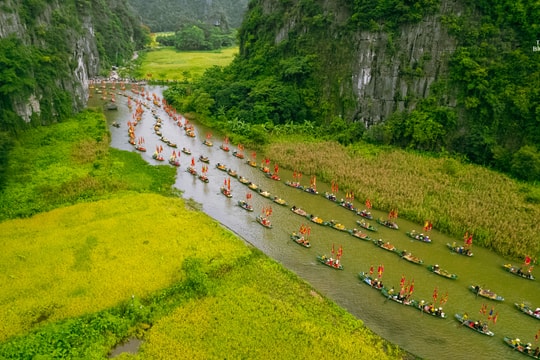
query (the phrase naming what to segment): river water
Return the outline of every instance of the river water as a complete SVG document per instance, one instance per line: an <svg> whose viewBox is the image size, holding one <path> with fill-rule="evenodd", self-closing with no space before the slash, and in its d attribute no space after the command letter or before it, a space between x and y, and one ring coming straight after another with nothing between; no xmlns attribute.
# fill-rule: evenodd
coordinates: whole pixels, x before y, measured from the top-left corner
<svg viewBox="0 0 540 360"><path fill-rule="evenodd" d="M504 336L517 337L536 346L535 335L540 329L540 321L519 312L513 304L519 301L540 308L540 282L522 279L505 271L501 266L509 261L485 249L474 247L474 257L466 257L450 252L445 243L462 243L461 239L450 238L434 229L430 233L433 243L424 243L409 238L405 232L413 230L421 231L422 225L398 218L399 231L383 228L372 221L379 231L368 235L388 241L401 250L407 250L425 261L423 266L407 262L395 254L376 247L372 242L360 240L347 233L312 223L305 218L291 212L289 207L295 205L327 221L333 219L350 228L356 227L359 216L320 195L314 195L286 186L284 181L293 179L293 173L280 166L279 173L281 181L269 180L262 172L230 154L236 147L230 144L231 152L220 150L224 138L215 131L195 123L196 138L189 137L166 114L162 108L154 107L162 123L162 134L178 145L177 152L183 147L189 148L196 160L202 154L209 157L208 183L203 183L185 170L191 164L191 156L181 153L175 186L183 192L183 197L201 203L203 211L302 278L323 294L360 319L376 333L419 357L427 359L519 359L525 357L505 345L502 340ZM403 276L406 284L414 282L413 298L431 302L436 288L438 301L448 293L448 300L444 307L448 319L437 319L412 308L387 300L377 291L359 281L358 274L373 266L376 274L379 265L385 266L382 279L387 287L399 288ZM119 122L120 128L110 126L112 137L111 146L122 150L137 151L128 142L127 122L132 120L132 113L127 106L127 97L116 95L117 111L106 111L108 123ZM136 130L136 137L144 137L147 150L140 155L151 164L160 164L151 158L156 146L163 146L163 156L168 159L173 149L164 144L154 132L155 118L147 108ZM269 192L286 200L290 206L281 206L252 191L235 179L231 178L232 198L226 198L219 190L228 176L214 166L221 162ZM488 319L480 311L484 307L498 316L496 323L490 322L490 328L496 335L492 337L484 336L462 326L452 318L455 313L468 313L471 319ZM332 248L343 248L342 263L345 269L338 272L315 261L318 254L331 255ZM289 235L303 224L311 226L311 249L301 247L290 240ZM505 302L497 302L477 296L467 289L473 283L488 288L505 297ZM272 206L272 229L263 228L254 218L264 209ZM431 263L458 275L458 280L450 280L431 273L425 267ZM246 199L247 193L252 193L251 203L256 210L250 213L237 206L237 201ZM163 88L147 86L146 90L161 98ZM317 189L320 194L330 190L330 185L318 182ZM213 148L202 143L208 134L212 134ZM371 210L375 218L388 216L386 212ZM309 174L304 174L301 180L302 185L309 185ZM245 149L246 160L251 157L252 151ZM196 169L200 172L203 163L196 161ZM260 165L264 159L259 155L256 162ZM128 95L141 99L127 90ZM151 107L153 102L145 101Z"/></svg>

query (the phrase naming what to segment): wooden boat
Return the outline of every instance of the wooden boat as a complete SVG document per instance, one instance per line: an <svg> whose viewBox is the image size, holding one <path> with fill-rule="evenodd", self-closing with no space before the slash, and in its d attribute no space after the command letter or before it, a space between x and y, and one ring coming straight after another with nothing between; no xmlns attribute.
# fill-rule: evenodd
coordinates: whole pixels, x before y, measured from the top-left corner
<svg viewBox="0 0 540 360"><path fill-rule="evenodd" d="M303 190L308 193L315 195L319 194L318 193L316 189L317 188L315 188L311 186L309 187L305 187Z"/></svg>
<svg viewBox="0 0 540 360"><path fill-rule="evenodd" d="M256 218L256 221L263 226L267 228L272 228L272 225L270 221L267 217L263 217L262 215L258 215Z"/></svg>
<svg viewBox="0 0 540 360"><path fill-rule="evenodd" d="M266 173L264 174L270 173L270 168L268 166L262 165L259 167L259 171L260 170L264 173Z"/></svg>
<svg viewBox="0 0 540 360"><path fill-rule="evenodd" d="M431 243L432 241L432 239L428 236L430 235L425 235L422 233L418 233L414 230L410 231L412 232L406 232L406 235L413 239L426 243Z"/></svg>
<svg viewBox="0 0 540 360"><path fill-rule="evenodd" d="M282 180L281 179L277 173L266 173L265 176L272 180L278 181Z"/></svg>
<svg viewBox="0 0 540 360"><path fill-rule="evenodd" d="M402 259L403 259L412 263L421 265L422 263L423 265L423 260L413 255L405 250L403 250L400 255Z"/></svg>
<svg viewBox="0 0 540 360"><path fill-rule="evenodd" d="M339 259L334 259L331 257L329 258L325 255L318 255L317 258L317 260L321 263L334 269L341 270L343 270L343 266L340 262Z"/></svg>
<svg viewBox="0 0 540 360"><path fill-rule="evenodd" d="M247 201L243 200L239 200L237 204L244 209L251 212L255 210L254 209L253 206L248 203Z"/></svg>
<svg viewBox="0 0 540 360"><path fill-rule="evenodd" d="M251 182L250 181L247 185L250 189L254 190L258 190L258 185L255 184Z"/></svg>
<svg viewBox="0 0 540 360"><path fill-rule="evenodd" d="M263 190L259 188L257 191L260 195L266 198L270 198L271 196L270 192L269 192L265 190Z"/></svg>
<svg viewBox="0 0 540 360"><path fill-rule="evenodd" d="M203 141L203 145L205 145L211 147L213 146L213 144L210 140L206 139Z"/></svg>
<svg viewBox="0 0 540 360"><path fill-rule="evenodd" d="M362 240L370 241L374 240L372 238L365 233L355 228L347 231L351 234L351 235Z"/></svg>
<svg viewBox="0 0 540 360"><path fill-rule="evenodd" d="M540 352L536 346L536 350L534 349L532 344L530 343L523 343L519 338L515 338L513 339L509 337L504 337L503 340L505 343L516 351L517 351L532 358L539 359L540 359Z"/></svg>
<svg viewBox="0 0 540 360"><path fill-rule="evenodd" d="M190 155L191 155L191 150L190 150L187 148L183 147L181 151L185 154Z"/></svg>
<svg viewBox="0 0 540 360"><path fill-rule="evenodd" d="M304 190L304 188L299 182L295 182L287 181L286 180L285 185L302 190Z"/></svg>
<svg viewBox="0 0 540 360"><path fill-rule="evenodd" d="M216 165L216 168L222 171L227 171L227 166L223 164L218 162Z"/></svg>
<svg viewBox="0 0 540 360"><path fill-rule="evenodd" d="M247 160L246 162L249 166L253 167L257 167L257 163L255 161L251 160Z"/></svg>
<svg viewBox="0 0 540 360"><path fill-rule="evenodd" d="M199 174L197 173L196 169L192 166L189 167L185 170L190 173L190 174L195 176Z"/></svg>
<svg viewBox="0 0 540 360"><path fill-rule="evenodd" d="M274 196L273 201L274 202L279 205L284 206L288 206L288 203L283 199L276 196Z"/></svg>
<svg viewBox="0 0 540 360"><path fill-rule="evenodd" d="M229 190L226 186L222 186L220 189L221 193L227 197L230 198L232 197L232 193L230 189Z"/></svg>
<svg viewBox="0 0 540 360"><path fill-rule="evenodd" d="M327 223L320 218L311 214L306 216L309 220L317 224L322 225L326 225Z"/></svg>
<svg viewBox="0 0 540 360"><path fill-rule="evenodd" d="M169 164L173 165L174 166L178 167L180 166L180 162L178 158L176 157L170 157L169 160Z"/></svg>
<svg viewBox="0 0 540 360"><path fill-rule="evenodd" d="M120 126L120 124L118 122L114 121L111 125L114 127L119 128Z"/></svg>
<svg viewBox="0 0 540 360"><path fill-rule="evenodd" d="M251 182L248 179L243 176L239 176L238 179L239 182L246 185Z"/></svg>
<svg viewBox="0 0 540 360"><path fill-rule="evenodd" d="M343 201L343 200L339 202L339 205L344 208L348 210L352 211L356 213L359 210L355 208L353 203L349 201Z"/></svg>
<svg viewBox="0 0 540 360"><path fill-rule="evenodd" d="M199 160L200 161L205 163L209 163L209 158L206 156L200 155Z"/></svg>
<svg viewBox="0 0 540 360"><path fill-rule="evenodd" d="M419 310L425 313L434 317L443 319L447 318L446 314L445 313L442 308L443 307L437 307L430 303L429 304L423 300L419 301L413 299L410 304L410 306Z"/></svg>
<svg viewBox="0 0 540 360"><path fill-rule="evenodd" d="M202 181L206 183L210 182L209 181L208 177L206 175L202 174L198 175L198 178Z"/></svg>
<svg viewBox="0 0 540 360"><path fill-rule="evenodd" d="M377 246L385 250L397 253L399 254L400 253L398 249L395 246L388 242L385 242L381 239L377 239L379 240L373 240L373 243Z"/></svg>
<svg viewBox="0 0 540 360"><path fill-rule="evenodd" d="M337 230L342 231L347 231L347 230L343 224L339 223L334 220L330 220L327 224L329 226Z"/></svg>
<svg viewBox="0 0 540 360"><path fill-rule="evenodd" d="M372 220L373 218L371 212L365 209L364 209L360 211L357 211L357 215L358 215L364 218Z"/></svg>
<svg viewBox="0 0 540 360"><path fill-rule="evenodd" d="M449 272L449 271L442 269L439 268L439 265L430 265L426 267L428 268L427 269L432 272L443 277L445 277L451 279L457 279L458 276L455 274Z"/></svg>
<svg viewBox="0 0 540 360"><path fill-rule="evenodd" d="M152 158L158 161L164 161L164 158L162 154L158 152L155 152L152 156Z"/></svg>
<svg viewBox="0 0 540 360"><path fill-rule="evenodd" d="M516 308L525 314L537 319L540 320L540 307L538 307L535 309L532 308L522 303L516 303L514 304Z"/></svg>
<svg viewBox="0 0 540 360"><path fill-rule="evenodd" d="M232 155L233 153L233 157L234 156L240 159L244 159L244 154L237 151L233 151Z"/></svg>
<svg viewBox="0 0 540 360"><path fill-rule="evenodd" d="M227 171L228 175L235 178L237 177L237 172L234 170L230 168Z"/></svg>
<svg viewBox="0 0 540 360"><path fill-rule="evenodd" d="M453 252L462 255L470 257L474 256L473 255L473 253L469 250L471 249L466 249L462 246L458 246L454 244L447 243L446 246Z"/></svg>
<svg viewBox="0 0 540 360"><path fill-rule="evenodd" d="M327 199L331 201L336 202L337 202L337 198L335 194L326 192L322 195Z"/></svg>
<svg viewBox="0 0 540 360"><path fill-rule="evenodd" d="M487 324L486 324L481 321L476 321L470 320L465 316L461 314L455 314L455 319L461 323L464 326L468 328L484 335L490 336L494 336L494 333L488 329Z"/></svg>
<svg viewBox="0 0 540 360"><path fill-rule="evenodd" d="M302 235L300 235L295 232L293 232L290 236L291 240L292 240L298 244L307 248L311 247L311 245L308 239L307 239Z"/></svg>
<svg viewBox="0 0 540 360"><path fill-rule="evenodd" d="M220 149L221 149L226 152L229 152L230 151L230 147L224 144L222 144L220 145Z"/></svg>
<svg viewBox="0 0 540 360"><path fill-rule="evenodd" d="M362 272L358 274L359 280L367 285L368 285L377 290L382 290L384 286L383 285L382 281L380 279L371 277L368 273Z"/></svg>
<svg viewBox="0 0 540 360"><path fill-rule="evenodd" d="M357 220L356 223L361 227L370 231L376 232L377 230L377 228L368 223L364 220Z"/></svg>
<svg viewBox="0 0 540 360"><path fill-rule="evenodd" d="M409 293L405 294L394 293L393 288L389 290L386 288L384 286L381 290L381 294L387 298L401 304L406 305L411 305L412 301L409 297Z"/></svg>
<svg viewBox="0 0 540 360"><path fill-rule="evenodd" d="M297 207L293 205L291 208L291 211L298 215L307 217L308 216L307 212L302 209Z"/></svg>
<svg viewBox="0 0 540 360"><path fill-rule="evenodd" d="M535 279L531 272L530 271L524 272L521 269L521 267L514 266L511 264L504 264L503 267L505 270L515 275L526 279L533 280Z"/></svg>
<svg viewBox="0 0 540 360"><path fill-rule="evenodd" d="M136 144L135 147L135 149L142 152L146 152L147 151L146 148L147 147L145 147L141 144Z"/></svg>
<svg viewBox="0 0 540 360"><path fill-rule="evenodd" d="M394 222L390 220L386 220L381 218L377 218L377 223L381 225L391 229L398 230L399 228L399 226Z"/></svg>
<svg viewBox="0 0 540 360"><path fill-rule="evenodd" d="M500 296L488 289L485 289L477 285L470 285L468 288L474 293L478 295L492 300L499 301L504 301L504 297Z"/></svg>

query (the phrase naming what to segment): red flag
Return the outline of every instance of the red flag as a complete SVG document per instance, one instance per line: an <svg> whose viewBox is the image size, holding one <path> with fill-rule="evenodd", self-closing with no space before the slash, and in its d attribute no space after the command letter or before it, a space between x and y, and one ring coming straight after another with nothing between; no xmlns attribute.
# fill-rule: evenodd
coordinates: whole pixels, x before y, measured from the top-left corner
<svg viewBox="0 0 540 360"><path fill-rule="evenodd" d="M332 252L331 250L332 256L335 252L334 247L334 243L332 246Z"/></svg>
<svg viewBox="0 0 540 360"><path fill-rule="evenodd" d="M435 287L432 297L433 297L434 302L436 302L438 297L438 289L439 288Z"/></svg>
<svg viewBox="0 0 540 360"><path fill-rule="evenodd" d="M276 163L274 167L274 172L277 173L279 169L278 165Z"/></svg>
<svg viewBox="0 0 540 360"><path fill-rule="evenodd" d="M531 261L531 258L528 256L526 256L525 259L525 265L530 265Z"/></svg>
<svg viewBox="0 0 540 360"><path fill-rule="evenodd" d="M371 209L372 207L372 205L369 199L367 199L366 202L366 207L367 209Z"/></svg>
<svg viewBox="0 0 540 360"><path fill-rule="evenodd" d="M309 227L307 227L307 232L308 236L310 236L311 230L311 228Z"/></svg>
<svg viewBox="0 0 540 360"><path fill-rule="evenodd" d="M403 274L400 281L400 287L403 287L405 283L405 277Z"/></svg>
<svg viewBox="0 0 540 360"><path fill-rule="evenodd" d="M412 294L414 290L414 279L413 279L409 288L409 295L413 295Z"/></svg>
<svg viewBox="0 0 540 360"><path fill-rule="evenodd" d="M540 330L539 329L535 336L535 341L537 342L539 338L540 334ZM498 316L498 313L497 314Z"/></svg>
<svg viewBox="0 0 540 360"><path fill-rule="evenodd" d="M337 256L340 257L341 257L343 252L342 247L341 245L340 248L338 250Z"/></svg>
<svg viewBox="0 0 540 360"><path fill-rule="evenodd" d="M497 312L493 318L492 320L494 324L496 324L498 317L499 313Z"/></svg>

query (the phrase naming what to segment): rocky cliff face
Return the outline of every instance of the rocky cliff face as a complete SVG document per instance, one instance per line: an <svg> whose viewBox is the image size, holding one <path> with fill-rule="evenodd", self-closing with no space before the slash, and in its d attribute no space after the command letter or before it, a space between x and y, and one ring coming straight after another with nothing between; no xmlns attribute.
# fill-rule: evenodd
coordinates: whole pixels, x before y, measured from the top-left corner
<svg viewBox="0 0 540 360"><path fill-rule="evenodd" d="M352 5L346 1L314 1L322 12L308 14L311 22L306 23L306 10L299 1L288 1L289 8L285 8L282 3L274 0L262 0L261 5L265 16L270 17L280 13L284 14L281 26L275 29L274 43L278 45L299 37L318 37L304 42L317 49L316 53L320 62L320 73L315 76L322 78L321 92L323 99L332 104L334 114L344 118L363 122L367 126L380 122L396 111L414 108L418 100L430 95L431 86L439 80L447 78L449 71L448 62L456 48L456 40L449 34L442 21L445 15L455 15L463 11L456 0L441 0L439 10L433 15L426 16L420 21L413 24L400 25L397 31L365 31L366 26L356 31L351 30ZM451 93L446 98L439 101L451 107L456 103ZM380 22L377 26L385 28Z"/></svg>

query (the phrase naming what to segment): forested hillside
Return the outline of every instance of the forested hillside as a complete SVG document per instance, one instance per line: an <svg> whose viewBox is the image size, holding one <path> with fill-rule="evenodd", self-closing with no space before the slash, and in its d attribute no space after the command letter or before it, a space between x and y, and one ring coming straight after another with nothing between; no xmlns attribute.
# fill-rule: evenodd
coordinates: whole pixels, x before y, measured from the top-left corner
<svg viewBox="0 0 540 360"><path fill-rule="evenodd" d="M413 2L398 0L373 1L365 0L327 2L320 0L253 0L250 4L239 34L240 54L234 63L226 69L213 69L196 84L178 86L169 92L169 99L186 111L194 111L222 124L225 128L257 143L267 131L306 131L347 144L360 140L434 152L456 153L473 162L489 166L525 180L540 180L540 153L536 147L540 142L540 52L534 50L540 35L540 29L536 21L540 14L540 4L523 0L421 0Z"/></svg>
<svg viewBox="0 0 540 360"><path fill-rule="evenodd" d="M207 0L203 1L189 0L171 1L173 0L129 0L130 4L139 15L141 20L145 25L149 26L152 32L171 32L176 31L186 24L203 23L218 26L227 30L233 28L239 28L247 8L248 0Z"/></svg>

